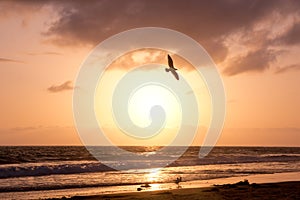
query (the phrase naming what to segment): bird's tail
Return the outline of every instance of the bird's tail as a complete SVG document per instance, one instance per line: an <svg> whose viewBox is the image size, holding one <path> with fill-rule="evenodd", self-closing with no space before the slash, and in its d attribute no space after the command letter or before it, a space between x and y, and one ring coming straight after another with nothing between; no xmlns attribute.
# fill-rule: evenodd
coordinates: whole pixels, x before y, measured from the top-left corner
<svg viewBox="0 0 300 200"><path fill-rule="evenodd" d="M165 71L168 72L171 70L167 68L166 69L165 67Z"/></svg>

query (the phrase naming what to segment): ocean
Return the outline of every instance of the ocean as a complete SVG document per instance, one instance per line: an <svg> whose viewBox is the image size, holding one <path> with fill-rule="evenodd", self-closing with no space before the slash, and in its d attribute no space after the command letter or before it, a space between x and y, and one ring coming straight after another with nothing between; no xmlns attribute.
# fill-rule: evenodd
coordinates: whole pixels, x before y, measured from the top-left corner
<svg viewBox="0 0 300 200"><path fill-rule="evenodd" d="M19 199L22 195L25 199L38 197L43 198L59 197L73 191L93 189L93 191L110 192L127 187L136 188L136 186L147 183L154 184L172 184L177 177L182 177L182 181L209 180L218 178L233 177L254 174L268 174L290 172L300 172L300 147L216 147L204 158L198 158L199 147L189 147L185 153L177 160L166 167L159 169L157 167L160 162L171 157L173 153L179 151L182 147L169 147L170 153L157 156L155 161L153 158L146 160L139 160L133 156L127 158L127 163L134 164L140 162L147 162L147 167L142 169L129 167L119 171L108 167L97 160L83 146L2 146L0 149L0 198ZM123 149L140 154L155 154L160 147L133 147L122 147ZM113 157L114 153L112 147L92 147L100 152L109 152Z"/></svg>

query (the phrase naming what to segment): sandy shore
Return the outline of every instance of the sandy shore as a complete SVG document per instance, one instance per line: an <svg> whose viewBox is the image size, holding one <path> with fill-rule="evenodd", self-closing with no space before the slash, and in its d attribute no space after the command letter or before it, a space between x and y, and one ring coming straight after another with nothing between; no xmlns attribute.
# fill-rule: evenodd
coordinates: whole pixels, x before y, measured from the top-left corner
<svg viewBox="0 0 300 200"><path fill-rule="evenodd" d="M224 199L255 199L259 200L264 199L300 199L300 181L296 181L276 183L266 183L262 184L250 183L242 181L234 184L230 184L216 185L211 187L201 188L185 188L168 190L152 191L144 191L127 193L111 194L102 195L86 196L76 196L69 198L61 198L64 199L86 199L90 200L107 199L120 199L124 200L131 199L162 199L160 200L169 199L188 199L186 200L203 199L217 200Z"/></svg>

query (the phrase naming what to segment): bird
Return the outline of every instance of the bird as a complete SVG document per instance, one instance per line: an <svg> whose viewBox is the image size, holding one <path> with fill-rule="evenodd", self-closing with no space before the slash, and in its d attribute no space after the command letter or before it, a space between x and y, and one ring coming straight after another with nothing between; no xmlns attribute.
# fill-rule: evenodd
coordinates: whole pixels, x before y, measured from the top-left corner
<svg viewBox="0 0 300 200"><path fill-rule="evenodd" d="M178 81L179 79L179 77L177 72L175 71L177 70L179 70L175 68L173 64L173 61L170 55L168 53L168 64L169 68L165 68L166 73L167 72L171 72Z"/></svg>
<svg viewBox="0 0 300 200"><path fill-rule="evenodd" d="M173 181L177 184L180 184L178 183L182 182L182 177L177 177L175 181Z"/></svg>

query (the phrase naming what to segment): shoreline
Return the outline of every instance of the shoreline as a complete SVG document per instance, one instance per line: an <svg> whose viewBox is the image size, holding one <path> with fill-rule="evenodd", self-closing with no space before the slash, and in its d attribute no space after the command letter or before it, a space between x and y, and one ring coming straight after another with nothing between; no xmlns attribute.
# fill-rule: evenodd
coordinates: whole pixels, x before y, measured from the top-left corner
<svg viewBox="0 0 300 200"><path fill-rule="evenodd" d="M66 199L75 200L85 199L89 200L110 199L118 199L122 200L135 199L156 199L160 200L175 199L187 199L191 200L202 199L213 199L215 200L228 199L283 199L287 200L292 199L300 199L300 181L294 181L271 183L250 183L247 181L241 181L233 184L229 184L217 185L208 187L196 188L186 188L163 190L152 191L132 192L125 193L109 194L86 196L75 196L68 198L53 198L47 200L53 200Z"/></svg>
<svg viewBox="0 0 300 200"><path fill-rule="evenodd" d="M287 183L289 188L294 188L294 185L298 185L300 190L300 172L289 172L287 173L261 174L250 175L233 177L225 178L221 178L206 180L199 180L183 182L180 183L180 188L177 188L176 184L151 184L152 187L141 191L136 191L137 186L136 184L134 189L132 186L133 191L120 192L104 193L96 195L87 195L79 196L81 195L70 196L66 199L89 199L93 200L100 199L129 199L133 198L142 199L147 198L150 196L155 195L155 200L156 198L169 199L174 199L173 195L185 194L187 197L183 196L180 198L194 199L194 197L198 192L210 192L208 190L213 190L209 193L215 193L214 189L216 185L222 186L223 185L234 184L244 180L248 180L252 184L261 185L270 184L277 187L282 187L283 182L285 186ZM205 199L205 195L202 194L201 198ZM215 197L211 196L207 199L212 199ZM52 198L55 199L63 199L61 198ZM159 197L161 195L164 197Z"/></svg>
<svg viewBox="0 0 300 200"><path fill-rule="evenodd" d="M153 184L148 188L144 188L141 192L136 189L142 186L140 184L121 186L98 187L65 189L55 190L34 191L14 192L6 192L0 193L0 199L69 199L76 198L83 199L100 198L110 196L109 198L116 198L116 196L122 196L125 194L124 198L130 194L130 196L134 195L147 194L154 194L167 193L169 194L178 191L180 193L184 191L190 191L187 193L191 193L204 190L210 190L207 188L213 188L213 185L220 185L233 184L246 179L252 184L255 183L256 185L289 182L290 184L289 188L297 188L300 184L300 172L290 172L286 173L263 174L243 175L234 177L224 178L211 179L207 180L184 181L179 184L180 188L174 183ZM141 199L145 197L137 197ZM275 186L280 188L282 186ZM168 198L173 198L169 196Z"/></svg>
<svg viewBox="0 0 300 200"><path fill-rule="evenodd" d="M33 191L21 192L14 192L0 193L0 199L64 199L81 198L83 199L98 198L106 196L113 196L109 198L116 198L116 196L131 195L138 195L150 192L149 194L154 194L167 192L168 194L172 193L178 190L180 194L183 191L201 191L205 188L211 188L215 185L232 184L242 181L246 179L251 183L260 184L269 184L276 183L289 182L292 184L288 187L295 188L295 184L299 186L300 184L300 172L290 172L286 173L262 174L239 176L227 178L222 178L206 180L201 180L182 182L179 184L181 188L180 189L176 188L178 187L175 183L153 184L149 188L145 188L141 191L136 191L141 185L139 184L133 185L106 187L82 188L67 189L55 190Z"/></svg>

